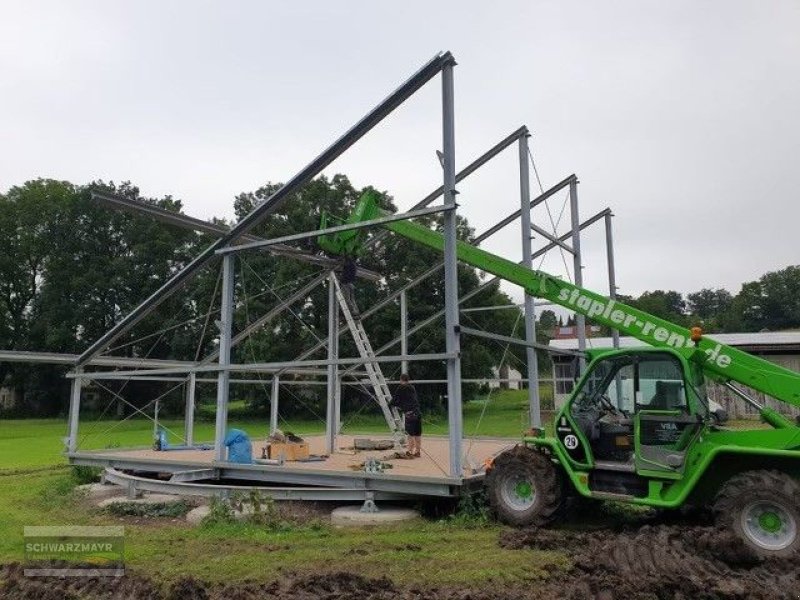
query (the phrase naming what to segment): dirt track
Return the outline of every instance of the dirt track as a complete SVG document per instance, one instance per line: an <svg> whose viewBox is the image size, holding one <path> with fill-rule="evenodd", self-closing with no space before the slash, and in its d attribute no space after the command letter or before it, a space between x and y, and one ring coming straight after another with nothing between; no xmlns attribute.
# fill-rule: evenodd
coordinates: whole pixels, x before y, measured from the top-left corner
<svg viewBox="0 0 800 600"><path fill-rule="evenodd" d="M631 532L568 532L549 530L506 531L501 535L500 544L507 548L565 549L574 562L573 571L562 581L547 581L546 590L554 595L544 597L660 600L678 598L693 599L800 599L800 558L760 562L732 534L709 527L685 527L665 525L646 525Z"/></svg>
<svg viewBox="0 0 800 600"><path fill-rule="evenodd" d="M671 599L800 599L800 559L759 562L729 534L707 527L690 527L659 524L643 526L620 532L608 531L580 532L540 529L503 531L499 540L501 546L512 549L534 548L567 552L574 564L572 571L528 587L494 586L490 589L476 589L399 587L386 578L370 579L351 573L333 573L287 576L274 582L208 586L191 578L178 581L167 589L158 588L153 582L134 573L117 580L78 579L50 580L25 578L19 564L3 566L0 572L0 598L16 599L59 600L65 598L213 600L240 600L260 598L271 600L352 599L406 600L426 598L452 600L494 600L500 598L538 598L654 600Z"/></svg>

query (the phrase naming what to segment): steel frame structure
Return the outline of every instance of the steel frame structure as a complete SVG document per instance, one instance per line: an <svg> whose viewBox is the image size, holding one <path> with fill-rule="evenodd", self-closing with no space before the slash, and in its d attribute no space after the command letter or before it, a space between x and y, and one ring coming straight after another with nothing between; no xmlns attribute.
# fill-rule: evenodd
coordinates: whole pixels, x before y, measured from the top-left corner
<svg viewBox="0 0 800 600"><path fill-rule="evenodd" d="M163 221L214 235L218 239L80 355L66 360L73 365L68 455L72 464L101 464L111 468L157 469L146 460L112 459L77 449L78 428L82 382L89 380L140 379L186 382L185 425L187 445L194 441L194 410L197 383L216 382L217 408L214 447L214 471L218 477L409 494L450 495L461 486L471 485L477 477L463 473L460 334L473 335L507 343L520 343L526 348L531 426L541 426L536 349L547 349L536 343L534 299L524 295L525 336L522 340L460 326L460 305L499 280L493 278L459 298L456 254L457 184L516 142L518 146L521 207L473 239L476 246L520 218L523 264L531 268L533 260L556 246L573 253L576 283L580 285L581 269L580 231L601 219L605 219L610 289L615 295L611 210L602 211L581 224L578 218L577 176L571 175L531 200L527 127L520 127L456 174L453 71L456 61L448 51L433 58L329 147L231 229L105 193L92 194L98 201L127 210L141 211ZM341 386L354 383L344 381L365 359L339 357L339 311L327 269L235 335L232 329L236 252L261 249L333 269L328 259L299 252L285 243L328 233L375 226L388 222L436 213L443 214L445 243L444 259L361 314L363 321L399 298L401 311L400 336L376 350L376 362L400 362L402 372L407 372L409 363L428 360L446 361L450 472L444 479L407 481L389 474L383 476L309 471L299 474L287 469L262 465L234 465L225 461L223 441L226 433L229 395L231 384L258 381L231 377L234 373L271 373L270 430L278 427L279 388L285 373L325 374L326 382L304 382L327 386L326 421L326 448L333 452L340 427ZM403 214L264 240L249 232L402 103L439 73L441 74L443 184ZM219 349L197 362L134 360L99 355L108 347L217 256L222 262L222 300L218 325L220 332ZM325 281L329 282L328 337L288 362L231 364L231 348L268 323ZM409 328L406 293L443 269L445 282L444 309ZM559 237L532 222L531 210L564 189L569 189L570 230ZM445 316L445 352L417 355L408 353L408 337L440 318ZM178 472L188 470L184 462L159 460L157 470ZM532 232L548 240L548 246L532 251ZM86 370L94 366L129 367L133 370L107 372ZM400 342L400 355L386 357L385 352ZM371 246L388 233L381 230L366 242ZM378 275L361 268L358 275L373 281ZM308 360L321 349L326 349L326 359ZM585 327L579 326L580 347L585 348ZM428 206L441 195L444 201L440 206ZM215 375L215 379L201 379L203 373Z"/></svg>

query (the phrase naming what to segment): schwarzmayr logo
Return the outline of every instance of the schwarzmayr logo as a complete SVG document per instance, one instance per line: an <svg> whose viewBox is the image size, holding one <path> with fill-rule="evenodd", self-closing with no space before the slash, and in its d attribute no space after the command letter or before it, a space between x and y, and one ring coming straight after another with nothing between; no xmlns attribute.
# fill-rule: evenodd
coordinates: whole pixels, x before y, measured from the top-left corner
<svg viewBox="0 0 800 600"><path fill-rule="evenodd" d="M124 528L120 526L26 526L24 529L25 563L24 575L29 576L120 576L124 574Z"/></svg>

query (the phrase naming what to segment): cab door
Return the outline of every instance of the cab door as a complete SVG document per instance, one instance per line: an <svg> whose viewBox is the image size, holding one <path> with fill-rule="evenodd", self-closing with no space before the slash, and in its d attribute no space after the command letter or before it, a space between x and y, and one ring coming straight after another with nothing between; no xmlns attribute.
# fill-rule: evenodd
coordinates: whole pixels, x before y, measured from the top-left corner
<svg viewBox="0 0 800 600"><path fill-rule="evenodd" d="M649 353L639 357L637 364L634 415L635 470L640 474L655 473L680 475L683 471L688 450L702 429L703 418L692 410L681 361L674 355L667 353Z"/></svg>

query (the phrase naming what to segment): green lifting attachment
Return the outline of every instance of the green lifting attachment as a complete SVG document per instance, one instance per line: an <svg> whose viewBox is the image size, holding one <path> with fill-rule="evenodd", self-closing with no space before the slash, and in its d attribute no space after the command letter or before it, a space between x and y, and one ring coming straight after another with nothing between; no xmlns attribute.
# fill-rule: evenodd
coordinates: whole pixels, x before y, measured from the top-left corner
<svg viewBox="0 0 800 600"><path fill-rule="evenodd" d="M366 233L364 229L356 229L318 236L317 241L321 249L330 254L356 256L360 254ZM382 212L378 205L378 196L375 192L367 191L362 196L350 216L345 220L339 218L324 211L322 211L320 229L325 229L331 226L357 223L374 219L380 216Z"/></svg>
<svg viewBox="0 0 800 600"><path fill-rule="evenodd" d="M528 294L550 301L653 346L670 348L680 353L699 366L707 377L720 382L735 381L788 404L800 407L800 375L777 365L704 336L694 342L690 330L538 270L533 270L459 240L456 254L460 261L522 287ZM426 227L407 221L395 221L382 226L408 239L440 251L444 250L444 237ZM366 233L361 229L320 237L320 246L328 252L356 254ZM362 195L347 222L351 223L367 221L384 215L378 204L379 195L372 191L367 191ZM763 408L761 416L774 427L780 428L795 425L790 421L770 408Z"/></svg>

